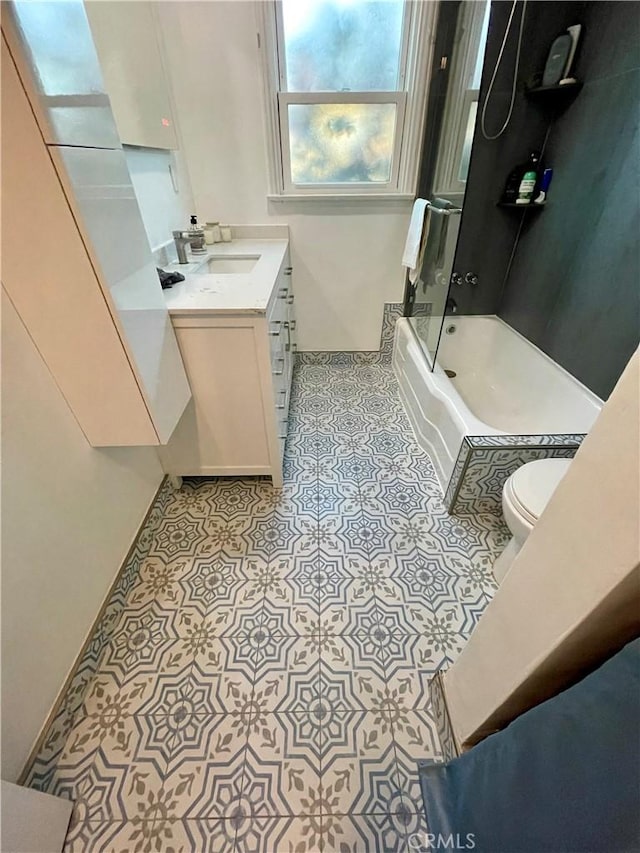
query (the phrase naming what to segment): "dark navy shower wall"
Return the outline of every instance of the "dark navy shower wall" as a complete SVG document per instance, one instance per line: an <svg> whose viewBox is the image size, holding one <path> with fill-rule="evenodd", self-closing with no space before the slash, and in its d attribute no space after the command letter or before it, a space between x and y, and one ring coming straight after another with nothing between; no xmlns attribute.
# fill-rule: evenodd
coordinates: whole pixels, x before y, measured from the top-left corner
<svg viewBox="0 0 640 853"><path fill-rule="evenodd" d="M517 91L511 120L505 133L498 140L488 141L483 138L477 119L454 270L463 274L469 271L478 274L479 286L474 288L467 285L457 286L455 297L461 313L474 314L497 313L501 294L518 234L522 214L518 211L496 208L507 176L515 164L525 161L532 150L542 148L551 118L547 110L538 108L525 98L522 83L543 67L551 40L564 28L574 22L576 11L583 7L584 3L562 2L528 2L521 52ZM487 110L486 124L489 135L498 131L508 113L522 4L520 0ZM506 0L492 1L480 94L480 105L484 104L487 90L503 39L512 4Z"/></svg>
<svg viewBox="0 0 640 853"><path fill-rule="evenodd" d="M547 159L555 167L549 206L520 238L515 259L499 309L498 314L604 399L608 396L638 343L640 324L640 143L638 122L640 110L640 3L596 2L588 5L584 15L585 35L578 72L585 85L574 103L553 124L547 144Z"/></svg>
<svg viewBox="0 0 640 853"><path fill-rule="evenodd" d="M497 313L602 398L606 398L638 343L640 326L640 255L637 247L640 230L640 152L638 134L640 94L640 3L634 2L528 2L517 93L512 122L499 141L485 141L477 125L455 265L456 272L474 271L481 283L474 291L465 284L455 292L461 314ZM557 113L524 97L523 83L543 67L551 40L572 23L582 23L585 28L574 74L586 85L567 109ZM512 165L525 160L529 151L542 148L548 131L544 160L555 169L547 206L543 211L523 213L495 207ZM488 130L496 132L508 108L517 31L513 26L487 117ZM482 82L481 105L499 49L512 3L492 2L492 15Z"/></svg>

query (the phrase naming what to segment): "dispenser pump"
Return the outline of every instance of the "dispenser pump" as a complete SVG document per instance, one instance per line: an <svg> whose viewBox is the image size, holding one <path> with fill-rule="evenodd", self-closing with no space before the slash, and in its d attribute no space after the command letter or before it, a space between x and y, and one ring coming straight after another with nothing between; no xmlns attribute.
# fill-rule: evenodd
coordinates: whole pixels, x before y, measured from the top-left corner
<svg viewBox="0 0 640 853"><path fill-rule="evenodd" d="M192 214L190 217L190 224L188 233L190 240L191 252L197 254L206 252L205 245L205 236L202 227L198 224L196 215Z"/></svg>

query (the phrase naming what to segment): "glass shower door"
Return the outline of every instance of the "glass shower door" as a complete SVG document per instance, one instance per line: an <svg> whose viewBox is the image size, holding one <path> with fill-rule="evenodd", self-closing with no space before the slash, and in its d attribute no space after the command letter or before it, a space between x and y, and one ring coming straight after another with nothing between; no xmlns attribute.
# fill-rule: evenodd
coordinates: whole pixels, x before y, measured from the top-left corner
<svg viewBox="0 0 640 853"><path fill-rule="evenodd" d="M433 370L445 316L455 312L456 306L449 293L476 120L478 99L489 18L490 0L450 0L439 5L434 58L434 68L430 85L418 197L426 199L429 204L425 227L426 245L418 281L413 285L406 283L404 312L429 365Z"/></svg>
<svg viewBox="0 0 640 853"><path fill-rule="evenodd" d="M426 243L419 277L411 289L408 300L408 305L410 309L409 322L430 365L433 369L441 329L448 309L447 301L456 248L461 210L446 199L435 199L428 202L425 225Z"/></svg>

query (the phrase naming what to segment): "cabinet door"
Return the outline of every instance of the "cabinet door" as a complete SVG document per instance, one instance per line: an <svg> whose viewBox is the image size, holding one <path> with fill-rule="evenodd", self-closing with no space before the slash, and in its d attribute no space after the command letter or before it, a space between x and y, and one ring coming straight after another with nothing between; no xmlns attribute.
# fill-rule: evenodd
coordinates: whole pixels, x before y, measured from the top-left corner
<svg viewBox="0 0 640 853"><path fill-rule="evenodd" d="M60 177L68 191L68 198L84 237L106 297L151 416L160 444L167 442L191 395L179 351L155 268L123 151L57 146L51 152Z"/></svg>
<svg viewBox="0 0 640 853"><path fill-rule="evenodd" d="M3 38L2 49L3 174L2 179L3 205L10 214L3 219L3 284L19 315L90 444L97 446L158 444L158 438L89 257L16 70ZM39 231L35 251L27 236L33 233L34 223L46 223Z"/></svg>
<svg viewBox="0 0 640 853"><path fill-rule="evenodd" d="M271 401L264 399L259 360L258 332L254 324L240 322L229 324L209 318L207 324L198 326L196 321L190 321L183 327L176 324L176 333L193 393L193 397L175 431L164 455L171 473L198 475L270 473L271 465L266 422L267 416L272 418Z"/></svg>
<svg viewBox="0 0 640 853"><path fill-rule="evenodd" d="M122 143L156 148L173 149L178 148L169 96L167 79L163 64L153 4L144 0L133 2L114 0L91 0L86 5L87 13L116 123Z"/></svg>

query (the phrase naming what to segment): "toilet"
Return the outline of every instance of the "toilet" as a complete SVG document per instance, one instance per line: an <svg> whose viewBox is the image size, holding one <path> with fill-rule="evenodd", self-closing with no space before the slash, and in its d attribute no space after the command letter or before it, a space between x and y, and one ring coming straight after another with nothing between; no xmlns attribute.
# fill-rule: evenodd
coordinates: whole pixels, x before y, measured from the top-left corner
<svg viewBox="0 0 640 853"><path fill-rule="evenodd" d="M493 572L498 583L502 582L513 560L523 545L571 463L571 459L548 458L536 460L525 464L514 472L505 482L502 494L502 505L505 520L512 534L512 538L493 566Z"/></svg>

